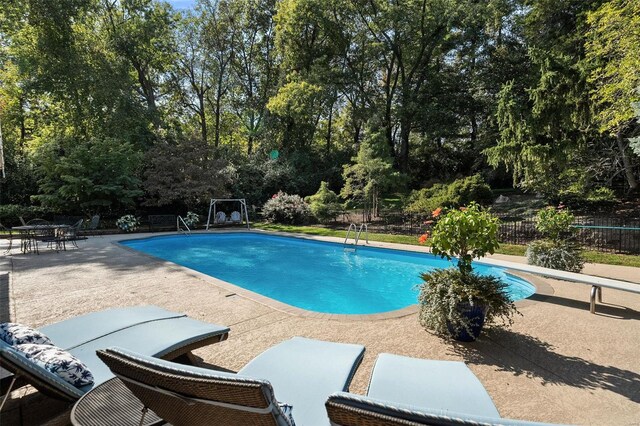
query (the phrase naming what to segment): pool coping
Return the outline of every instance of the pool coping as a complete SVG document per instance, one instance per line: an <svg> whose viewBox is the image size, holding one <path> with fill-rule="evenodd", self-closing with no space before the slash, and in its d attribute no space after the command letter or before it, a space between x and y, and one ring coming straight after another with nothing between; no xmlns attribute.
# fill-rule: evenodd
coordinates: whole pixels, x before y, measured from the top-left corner
<svg viewBox="0 0 640 426"><path fill-rule="evenodd" d="M179 236L185 234L178 232L164 233L141 236L133 235L110 242L125 250L147 257L174 269L181 270L190 276L200 279L226 291L225 297L239 296L279 311L295 316L309 318L348 321L366 321L385 320L406 317L419 312L419 305L415 304L396 310L381 313L369 314L336 314L316 312L304 309L287 304L187 267L143 252L120 243L125 241L163 236ZM527 281L536 288L535 292L527 298L514 302L517 308L529 306L545 299L554 293L553 287L542 278L528 273L512 270L506 267L506 272ZM250 233L281 236L336 243L344 242L341 238L314 235L242 228L244 229L221 229L205 231L194 231L193 234L239 233ZM359 246L430 254L428 247L410 246L393 243L381 243L373 241ZM479 263L492 266L491 262L477 261ZM530 299L534 295L539 296L534 300Z"/></svg>

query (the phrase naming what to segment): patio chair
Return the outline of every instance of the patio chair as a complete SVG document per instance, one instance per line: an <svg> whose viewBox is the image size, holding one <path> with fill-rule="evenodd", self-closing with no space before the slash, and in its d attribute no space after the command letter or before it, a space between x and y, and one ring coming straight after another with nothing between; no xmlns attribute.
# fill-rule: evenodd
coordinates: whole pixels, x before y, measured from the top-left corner
<svg viewBox="0 0 640 426"><path fill-rule="evenodd" d="M225 224L227 219L226 214L222 211L218 211L215 216L214 223L219 224Z"/></svg>
<svg viewBox="0 0 640 426"><path fill-rule="evenodd" d="M371 376L367 397L343 392L338 392L331 395L326 402L326 408L332 426L381 426L430 425L443 426L466 425L485 426L498 424L503 425L523 426L544 425L540 423L505 419L501 418L490 397L478 379L463 362L427 360L380 353Z"/></svg>
<svg viewBox="0 0 640 426"><path fill-rule="evenodd" d="M240 212L236 211L233 211L230 216L230 221L235 224L242 223L242 218Z"/></svg>
<svg viewBox="0 0 640 426"><path fill-rule="evenodd" d="M99 225L100 219L100 215L93 215L90 221L82 231L83 234L92 235L97 235L97 230Z"/></svg>
<svg viewBox="0 0 640 426"><path fill-rule="evenodd" d="M59 234L59 238L62 238L63 243L68 241L72 243L78 249L77 240L82 239L86 239L86 237L80 237L79 234L84 220L80 219L74 224L67 228L62 228L58 230Z"/></svg>
<svg viewBox="0 0 640 426"><path fill-rule="evenodd" d="M1 223L0 224L0 231L4 233L5 233L5 237L7 238L9 243L8 247L5 251L4 253L8 253L11 251L13 244L14 237L15 237L11 229L6 227Z"/></svg>
<svg viewBox="0 0 640 426"><path fill-rule="evenodd" d="M79 387L75 387L29 359L20 351L0 339L0 366L14 374L2 404L16 384L31 384L46 395L69 401L75 401L95 387L114 377L110 370L96 355L96 351L117 345L148 356L169 359L191 360L190 351L224 340L228 337L229 328L192 319L183 314L176 313L154 306L139 306L113 309L91 313L66 320L38 329L50 338L55 345L69 352L83 362L92 373L95 383Z"/></svg>
<svg viewBox="0 0 640 426"><path fill-rule="evenodd" d="M329 425L329 421L323 405L328 395L333 392L347 389L364 352L364 347L359 345L327 342L296 337L271 348L256 357L236 374L195 367L187 367L143 356L118 348L112 348L98 352L98 356L102 359L142 403L161 418L175 426L222 425L260 425L291 426L290 414L298 425L307 426Z"/></svg>

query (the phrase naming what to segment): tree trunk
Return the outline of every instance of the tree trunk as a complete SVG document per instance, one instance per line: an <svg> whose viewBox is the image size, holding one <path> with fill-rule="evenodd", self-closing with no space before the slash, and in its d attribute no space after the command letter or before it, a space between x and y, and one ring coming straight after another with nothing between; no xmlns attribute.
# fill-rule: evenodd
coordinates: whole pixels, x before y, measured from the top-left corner
<svg viewBox="0 0 640 426"><path fill-rule="evenodd" d="M221 104L221 95L219 92L216 96L215 105L214 115L215 119L215 127L214 142L214 146L216 149L219 147L220 137L220 121L221 110L220 112Z"/></svg>
<svg viewBox="0 0 640 426"><path fill-rule="evenodd" d="M354 124L354 136L353 140L354 144L354 148L357 150L358 146L359 148L361 131L361 126L358 122L358 124Z"/></svg>
<svg viewBox="0 0 640 426"><path fill-rule="evenodd" d="M616 135L616 139L618 147L620 151L621 156L626 178L629 185L629 191L630 193L638 191L638 183L634 175L632 165L626 151L627 145L622 133L622 128L620 128Z"/></svg>
<svg viewBox="0 0 640 426"><path fill-rule="evenodd" d="M329 115L328 119L328 123L326 139L326 150L327 154L329 154L331 150L332 129L333 107L333 102L330 107Z"/></svg>
<svg viewBox="0 0 640 426"><path fill-rule="evenodd" d="M248 138L247 149L247 155L251 156L253 149L254 136L255 128L255 115L253 109L251 109L250 114L250 126Z"/></svg>
<svg viewBox="0 0 640 426"><path fill-rule="evenodd" d="M199 113L201 129L201 137L204 144L206 145L208 141L207 125L206 118L205 104L203 95L198 95L199 105Z"/></svg>
<svg viewBox="0 0 640 426"><path fill-rule="evenodd" d="M409 139L411 127L411 120L408 116L401 119L400 140L400 149L398 155L398 163L400 171L404 173L408 172L409 146Z"/></svg>

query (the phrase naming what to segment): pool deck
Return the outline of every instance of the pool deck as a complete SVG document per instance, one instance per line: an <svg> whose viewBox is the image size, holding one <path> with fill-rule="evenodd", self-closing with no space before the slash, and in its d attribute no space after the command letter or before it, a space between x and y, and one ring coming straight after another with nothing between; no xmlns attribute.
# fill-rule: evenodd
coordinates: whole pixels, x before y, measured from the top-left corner
<svg viewBox="0 0 640 426"><path fill-rule="evenodd" d="M78 315L111 307L150 304L185 313L194 318L230 326L229 340L195 351L205 363L235 370L266 349L295 335L339 342L357 343L367 346L365 357L352 382L351 392L364 394L377 353L387 352L422 358L465 361L484 385L503 417L558 423L610 425L639 425L640 419L640 294L603 289L603 303L598 305L596 315L589 313L589 286L538 277L546 295L537 295L518 305L521 314L510 329L487 332L476 342L467 344L446 342L420 328L415 310L401 315L353 319L322 314L303 315L259 299L185 268L132 251L113 243L128 236L117 235L91 238L79 242L80 248L58 253L44 249L40 255L19 253L15 248L10 256L0 254L0 322L9 320L37 327ZM1 417L1 424L42 424L46 419L55 418L64 424L68 416L67 405L42 396L28 387L14 392ZM584 273L640 283L640 268L588 264ZM525 263L523 257L496 255L492 258ZM375 246L425 250L421 247L376 243ZM336 239L316 237L323 240L342 242ZM138 239L149 234L134 234Z"/></svg>

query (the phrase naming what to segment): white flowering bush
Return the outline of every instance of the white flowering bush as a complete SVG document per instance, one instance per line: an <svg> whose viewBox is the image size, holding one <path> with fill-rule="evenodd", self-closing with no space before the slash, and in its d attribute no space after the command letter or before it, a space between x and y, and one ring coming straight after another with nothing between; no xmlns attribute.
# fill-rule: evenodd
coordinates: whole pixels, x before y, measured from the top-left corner
<svg viewBox="0 0 640 426"><path fill-rule="evenodd" d="M194 212L190 211L186 214L186 215L184 219L185 224L189 227L192 227L196 225L200 222L200 218L199 215Z"/></svg>
<svg viewBox="0 0 640 426"><path fill-rule="evenodd" d="M288 224L302 224L307 220L311 213L309 206L300 195L290 195L280 191L266 202L263 206L262 214L266 221L270 222Z"/></svg>
<svg viewBox="0 0 640 426"><path fill-rule="evenodd" d="M119 218L116 222L116 226L120 229L125 232L132 232L136 230L140 223L137 217L133 215L129 214L130 215L125 215Z"/></svg>

